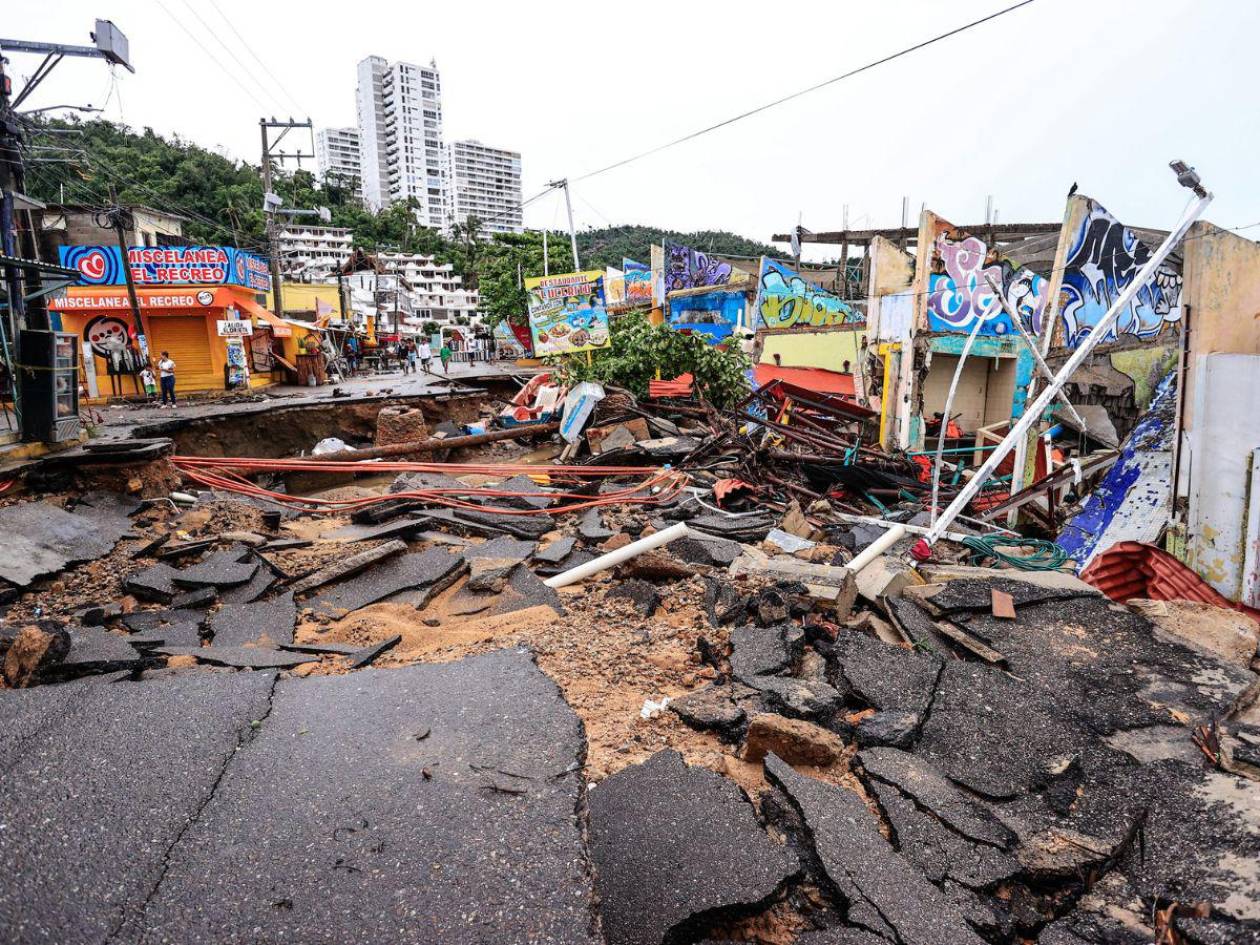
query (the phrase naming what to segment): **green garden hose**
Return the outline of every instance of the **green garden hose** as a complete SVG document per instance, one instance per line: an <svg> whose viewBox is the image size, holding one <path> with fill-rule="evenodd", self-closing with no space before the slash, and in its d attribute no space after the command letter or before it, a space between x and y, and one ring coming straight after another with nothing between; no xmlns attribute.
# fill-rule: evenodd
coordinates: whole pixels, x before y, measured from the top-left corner
<svg viewBox="0 0 1260 945"><path fill-rule="evenodd" d="M973 560L985 557L993 558L1002 563L1019 570L1032 571L1047 571L1058 570L1068 559L1068 554L1063 548L1052 541L1014 536L993 535L989 536L969 536L961 542L975 554ZM1001 547L1022 548L1032 548L1032 554L1011 554L1001 551Z"/></svg>

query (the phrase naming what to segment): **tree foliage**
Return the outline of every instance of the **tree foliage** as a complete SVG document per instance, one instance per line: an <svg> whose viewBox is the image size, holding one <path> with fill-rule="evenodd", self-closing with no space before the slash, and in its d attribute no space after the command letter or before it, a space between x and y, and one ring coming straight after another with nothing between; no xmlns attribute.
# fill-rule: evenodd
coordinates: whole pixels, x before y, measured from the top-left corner
<svg viewBox="0 0 1260 945"><path fill-rule="evenodd" d="M748 393L748 383L745 375L752 363L738 348L720 348L710 345L701 334L678 332L663 324L653 325L643 313L636 312L614 319L611 328L611 344L607 347L593 352L589 364L584 353L546 358L546 363L557 369L565 384L592 380L628 389L638 398L647 397L649 381L658 378L671 379L685 373L693 373L697 389L718 408L732 406Z"/></svg>
<svg viewBox="0 0 1260 945"><path fill-rule="evenodd" d="M104 206L114 202L148 206L186 216L185 233L192 242L225 243L266 253L263 191L259 168L176 137L168 139L147 128L139 131L106 120L50 119L39 123L31 139L37 150L29 176L27 191L43 201ZM524 278L544 275L542 234L535 232L478 238L476 219L456 226L450 236L418 224L415 201L397 203L374 213L355 200L352 188L336 182L321 183L309 170L277 170L272 186L288 208L329 207L332 225L351 229L354 245L369 251L394 251L429 255L452 266L469 287L480 291L481 308L491 326L504 318L521 325L527 320ZM751 257L775 252L772 247L724 231L679 232L638 225L624 225L578 233L579 253L584 270L620 267L624 256L648 264L651 244L670 239L712 253ZM553 275L573 271L570 243L567 232L549 232L548 265Z"/></svg>

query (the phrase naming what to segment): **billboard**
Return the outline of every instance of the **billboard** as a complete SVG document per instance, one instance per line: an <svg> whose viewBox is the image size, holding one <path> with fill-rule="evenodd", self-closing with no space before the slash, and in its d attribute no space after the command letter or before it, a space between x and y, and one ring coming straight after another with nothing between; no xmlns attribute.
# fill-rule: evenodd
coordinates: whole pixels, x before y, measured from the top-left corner
<svg viewBox="0 0 1260 945"><path fill-rule="evenodd" d="M744 312L745 300L743 291L714 290L685 296L671 296L668 303L670 326L676 330L686 330L707 335L710 343L715 344L726 340L740 323Z"/></svg>
<svg viewBox="0 0 1260 945"><path fill-rule="evenodd" d="M630 303L641 304L650 304L652 300L652 278L651 267L627 258L623 258L623 263L625 294L625 300Z"/></svg>
<svg viewBox="0 0 1260 945"><path fill-rule="evenodd" d="M237 285L260 291L271 289L269 267L266 258L231 247L221 246L132 246L127 249L127 265L137 286L192 284ZM121 249L109 246L60 246L60 265L78 271L80 285L122 285L127 281Z"/></svg>
<svg viewBox="0 0 1260 945"><path fill-rule="evenodd" d="M528 296L530 326L535 357L539 357L590 350L605 347L610 344L609 320L603 290L603 270L589 271L525 279Z"/></svg>

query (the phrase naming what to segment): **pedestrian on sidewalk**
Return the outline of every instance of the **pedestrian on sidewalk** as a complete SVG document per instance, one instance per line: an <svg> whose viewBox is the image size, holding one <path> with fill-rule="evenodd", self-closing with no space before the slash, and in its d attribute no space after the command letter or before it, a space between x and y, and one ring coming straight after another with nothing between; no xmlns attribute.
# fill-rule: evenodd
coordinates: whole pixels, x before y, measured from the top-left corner
<svg viewBox="0 0 1260 945"><path fill-rule="evenodd" d="M168 351L162 351L158 366L161 389L161 407L165 409L169 396L169 406L173 408L176 406L175 391L176 377L175 373L176 364L170 357Z"/></svg>
<svg viewBox="0 0 1260 945"><path fill-rule="evenodd" d="M394 354L398 361L405 377L408 373L410 363L407 354L407 347L404 341L400 338L394 349Z"/></svg>
<svg viewBox="0 0 1260 945"><path fill-rule="evenodd" d="M408 341L406 354L408 362L410 373L416 373L417 369L417 349L414 341Z"/></svg>
<svg viewBox="0 0 1260 945"><path fill-rule="evenodd" d="M425 373L429 373L430 366L432 358L432 350L428 340L425 339L420 342L419 351L419 357L421 366Z"/></svg>
<svg viewBox="0 0 1260 945"><path fill-rule="evenodd" d="M449 364L452 357L452 352L448 342L444 341L439 351L439 355L443 368L445 374L449 374Z"/></svg>
<svg viewBox="0 0 1260 945"><path fill-rule="evenodd" d="M150 366L147 363L141 372L141 382L145 391L146 399L151 402L152 400L156 399L158 390L155 377Z"/></svg>

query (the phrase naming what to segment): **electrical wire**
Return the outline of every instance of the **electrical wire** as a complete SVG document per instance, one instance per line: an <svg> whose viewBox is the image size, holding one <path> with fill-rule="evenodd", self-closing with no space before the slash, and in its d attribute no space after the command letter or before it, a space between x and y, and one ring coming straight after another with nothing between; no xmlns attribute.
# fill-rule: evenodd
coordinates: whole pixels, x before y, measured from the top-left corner
<svg viewBox="0 0 1260 945"><path fill-rule="evenodd" d="M184 5L219 45L225 49L231 57L263 94L267 96L283 110L285 107L283 101L266 87L265 85L236 53L232 46L225 42L212 25L205 20L189 0L183 0Z"/></svg>
<svg viewBox="0 0 1260 945"><path fill-rule="evenodd" d="M613 163L573 178L573 182L583 181L629 164L730 125L895 60L996 19L1035 2L1035 0L1022 0L1017 3L978 19L841 74L761 105L701 129Z"/></svg>
<svg viewBox="0 0 1260 945"><path fill-rule="evenodd" d="M236 28L234 24L234 18L226 15L215 0L210 0L212 6L243 46L278 87L297 108L299 113L310 115L310 110L303 107L274 73L270 69L263 58L258 55L246 39Z"/></svg>
<svg viewBox="0 0 1260 945"><path fill-rule="evenodd" d="M603 467L517 464L455 464L358 460L321 462L307 459L274 460L173 456L172 465L191 480L211 488L262 499L287 507L316 513L337 514L387 502L410 499L457 509L512 515L560 514L608 505L629 504L654 505L669 501L681 494L690 479L681 471L663 468L645 471L644 467ZM593 496L571 491L542 491L534 492L487 487L440 487L402 491L384 495L338 500L293 496L267 489L245 478L250 472L359 473L403 472L432 472L455 475L515 476L545 477L548 481L575 484L585 481L630 476L642 477L642 481L625 488ZM544 498L562 503L544 509L491 506L456 496L484 498Z"/></svg>
<svg viewBox="0 0 1260 945"><path fill-rule="evenodd" d="M198 46L211 62L216 61L216 57L186 25L173 13L165 3L160 3L156 5ZM263 112L269 111L268 107L250 88L246 86L232 70L220 70L221 74L226 74L235 84L259 105Z"/></svg>

